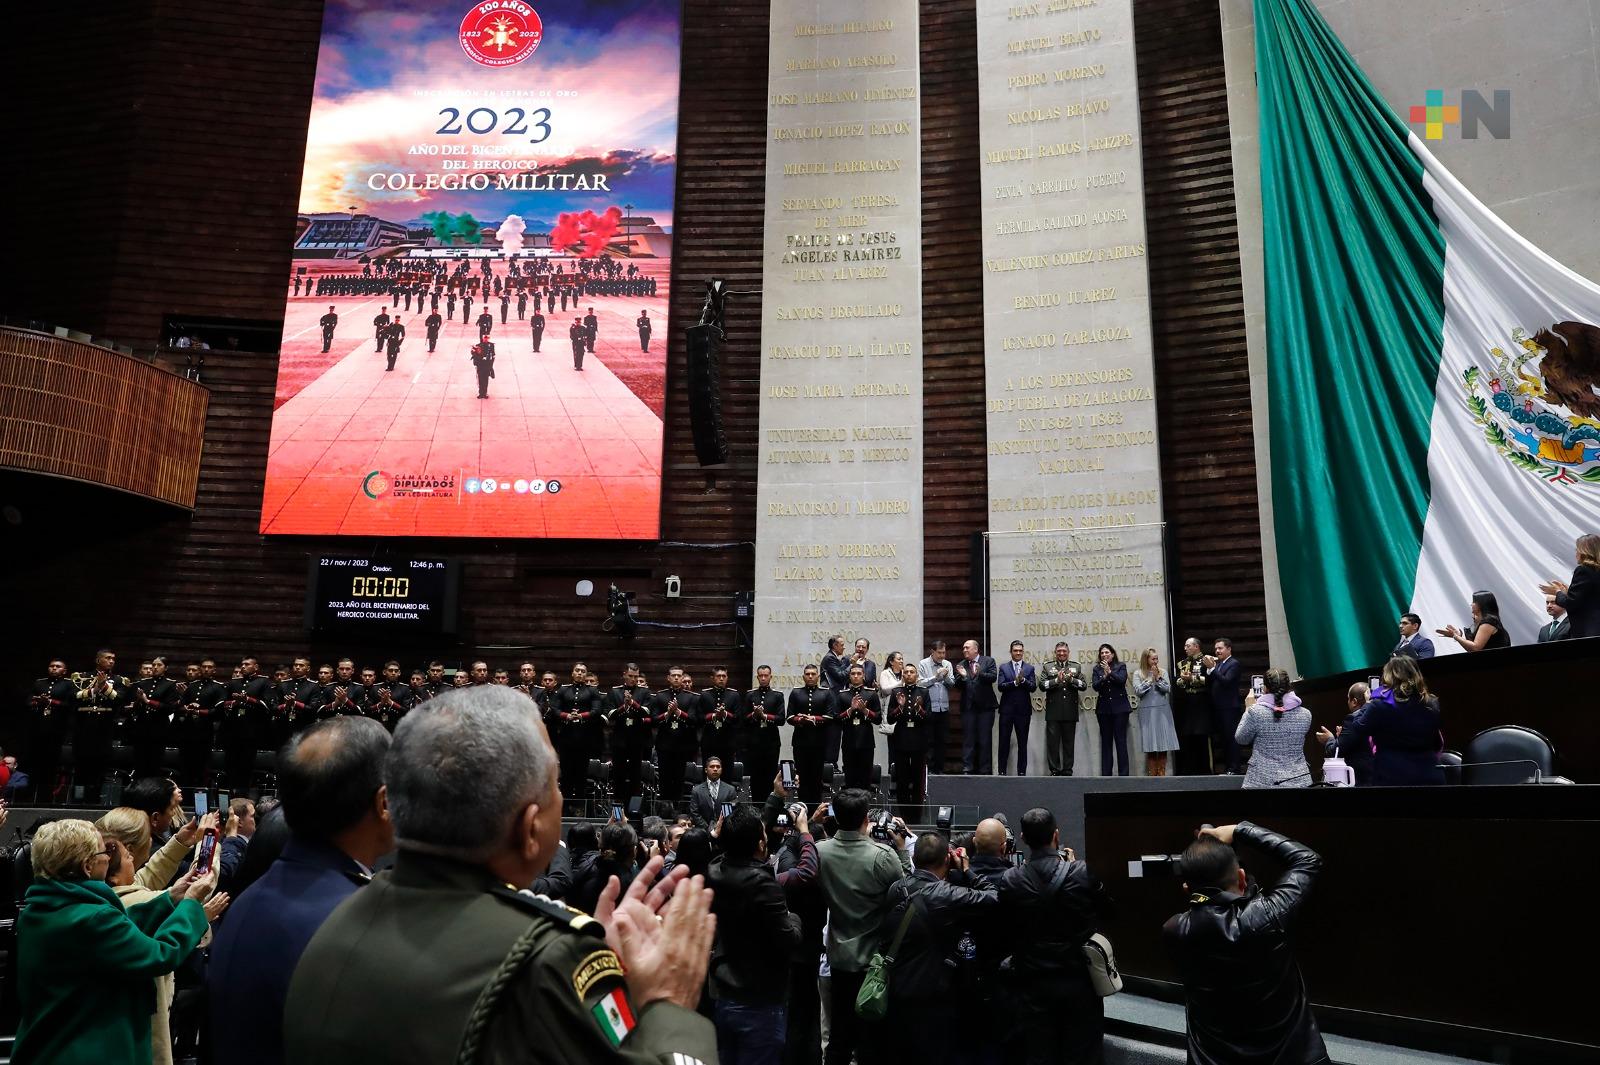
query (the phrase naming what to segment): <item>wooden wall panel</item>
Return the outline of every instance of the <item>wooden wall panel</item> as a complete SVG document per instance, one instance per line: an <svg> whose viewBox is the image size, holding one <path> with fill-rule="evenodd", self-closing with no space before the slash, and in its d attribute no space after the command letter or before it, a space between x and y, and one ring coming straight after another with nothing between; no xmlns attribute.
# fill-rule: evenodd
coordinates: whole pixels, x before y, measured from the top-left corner
<svg viewBox="0 0 1600 1065"><path fill-rule="evenodd" d="M82 342L23 329L0 327L0 466L89 482L187 508L194 506L207 405L205 388L141 359Z"/></svg>
<svg viewBox="0 0 1600 1065"><path fill-rule="evenodd" d="M1175 643L1192 634L1209 647L1215 636L1229 636L1249 672L1267 667L1266 618L1249 376L1219 9L1214 0L1135 0L1147 215L1147 242L1160 422Z"/></svg>
<svg viewBox="0 0 1600 1065"><path fill-rule="evenodd" d="M317 0L241 0L218 19L173 0L160 0L142 14L119 9L99 19L134 43L38 102L48 113L15 163L34 175L18 213L56 217L74 240L91 229L115 239L115 270L104 269L102 245L36 244L39 265L5 293L2 309L62 315L97 332L154 342L163 313L269 318L280 315L322 6ZM668 346L667 436L662 545L511 541L411 542L416 551L445 551L464 558L463 643L447 656L511 661L530 651L542 668L584 656L609 679L626 658L639 658L657 682L668 662L682 660L700 676L720 661L742 677L754 666L726 628L647 629L630 645L599 632L603 603L578 601L569 589L580 576L638 591L641 618L690 626L730 621L732 593L752 586L760 295L730 299L722 406L733 458L725 469L698 469L689 442L682 329L697 317L704 278L722 275L741 293L760 286L768 0L685 0L676 265ZM1206 0L1136 0L1156 352L1162 407L1176 631L1233 635L1247 663L1263 662L1265 633L1248 391L1218 11ZM6 545L22 545L35 563L20 577L35 623L7 657L7 683L59 652L81 661L103 640L131 655L259 654L270 662L306 649L301 623L305 557L314 550L365 550L369 543L259 537L256 531L275 370L273 356L212 352L205 373L212 394L196 513L191 519L132 511L113 527L0 530ZM981 632L982 610L969 582L969 538L986 527L985 418L976 379L983 371L974 0L928 0L921 5L923 120L926 638L958 643ZM126 148L126 199L80 177L44 132L131 92L127 122L104 122L108 143ZM54 20L27 19L7 47L53 51ZM390 647L313 646L314 656L387 654ZM685 599L663 599L661 578L682 575ZM1170 403L1173 382L1201 402ZM69 609L83 598L115 608Z"/></svg>

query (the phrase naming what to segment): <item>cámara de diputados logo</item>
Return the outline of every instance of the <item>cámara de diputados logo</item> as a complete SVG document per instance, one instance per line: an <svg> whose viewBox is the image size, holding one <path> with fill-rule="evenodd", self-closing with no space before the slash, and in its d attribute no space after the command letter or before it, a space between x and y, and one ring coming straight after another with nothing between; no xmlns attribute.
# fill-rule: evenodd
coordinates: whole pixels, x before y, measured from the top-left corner
<svg viewBox="0 0 1600 1065"><path fill-rule="evenodd" d="M498 68L516 65L532 55L543 40L542 20L532 6L519 0L485 0L472 6L462 20L459 33L460 44L470 58L481 65Z"/></svg>

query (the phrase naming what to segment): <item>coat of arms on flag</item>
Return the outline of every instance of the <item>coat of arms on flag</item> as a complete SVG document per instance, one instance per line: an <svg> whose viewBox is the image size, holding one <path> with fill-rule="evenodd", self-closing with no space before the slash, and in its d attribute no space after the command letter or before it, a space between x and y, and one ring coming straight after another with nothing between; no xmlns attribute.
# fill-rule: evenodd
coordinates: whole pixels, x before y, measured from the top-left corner
<svg viewBox="0 0 1600 1065"><path fill-rule="evenodd" d="M1558 484L1600 484L1600 326L1567 320L1529 336L1522 327L1511 331L1511 354L1500 347L1491 348L1492 371L1471 365L1462 375L1472 416L1483 429L1486 440L1512 465Z"/></svg>

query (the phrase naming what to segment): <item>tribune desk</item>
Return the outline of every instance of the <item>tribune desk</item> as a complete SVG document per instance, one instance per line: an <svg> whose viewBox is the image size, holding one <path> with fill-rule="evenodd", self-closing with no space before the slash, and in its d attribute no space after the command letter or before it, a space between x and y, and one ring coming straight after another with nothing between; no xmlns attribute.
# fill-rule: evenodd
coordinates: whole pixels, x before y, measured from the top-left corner
<svg viewBox="0 0 1600 1065"><path fill-rule="evenodd" d="M1125 975L1150 994L1178 994L1160 937L1164 921L1187 904L1174 868L1144 857L1179 853L1200 823L1255 821L1313 847L1324 859L1324 870L1295 930L1298 957L1319 1017L1330 1031L1496 1060L1600 1060L1600 1024L1595 998L1600 921L1596 919L1596 887L1600 882L1600 785L1529 785L1474 787L1092 792L1085 796L1086 840L1092 866L1116 901L1117 913L1106 929ZM1246 871L1269 884L1281 872L1247 849L1240 855Z"/></svg>

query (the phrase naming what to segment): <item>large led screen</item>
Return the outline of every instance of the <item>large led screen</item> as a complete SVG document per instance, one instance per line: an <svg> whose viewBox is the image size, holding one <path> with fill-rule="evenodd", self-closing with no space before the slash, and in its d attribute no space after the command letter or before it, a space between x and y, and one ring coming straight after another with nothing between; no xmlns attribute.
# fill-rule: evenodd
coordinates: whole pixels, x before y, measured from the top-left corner
<svg viewBox="0 0 1600 1065"><path fill-rule="evenodd" d="M658 537L666 347L679 82L678 0L488 0L474 4L418 0L327 0L293 250L260 530L280 534L649 539Z"/></svg>

